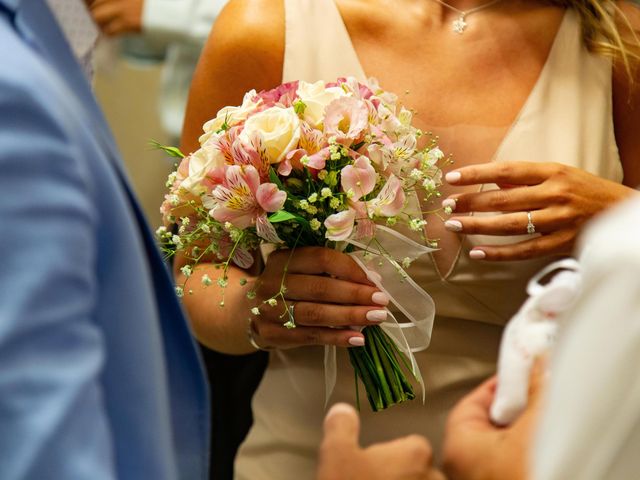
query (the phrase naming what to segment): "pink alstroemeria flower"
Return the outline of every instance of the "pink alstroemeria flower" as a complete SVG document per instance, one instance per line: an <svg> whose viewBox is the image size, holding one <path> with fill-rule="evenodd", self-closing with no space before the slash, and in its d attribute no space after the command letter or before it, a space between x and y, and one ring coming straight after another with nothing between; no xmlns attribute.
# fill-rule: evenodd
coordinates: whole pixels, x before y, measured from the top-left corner
<svg viewBox="0 0 640 480"><path fill-rule="evenodd" d="M281 242L273 226L267 219L267 212L276 212L282 208L287 198L286 192L280 191L274 183L266 183L260 184L260 176L256 168L252 166L240 166L234 165L227 168L224 182L213 190L210 196L203 196L203 205L211 210L210 215L216 220L222 222L229 222L236 227L242 229L255 226L258 235L269 242Z"/></svg>
<svg viewBox="0 0 640 480"><path fill-rule="evenodd" d="M341 172L341 184L343 192L353 192L349 198L354 202L369 194L374 190L378 176L369 159L364 156L360 156L354 163L343 168Z"/></svg>
<svg viewBox="0 0 640 480"><path fill-rule="evenodd" d="M368 108L364 101L351 97L341 97L331 102L326 108L324 126L326 135L335 137L337 142L347 146L357 143L364 135L365 131L368 126Z"/></svg>
<svg viewBox="0 0 640 480"><path fill-rule="evenodd" d="M391 175L376 197L366 203L368 213L370 217L393 217L400 213L404 205L406 199L402 182L397 176Z"/></svg>

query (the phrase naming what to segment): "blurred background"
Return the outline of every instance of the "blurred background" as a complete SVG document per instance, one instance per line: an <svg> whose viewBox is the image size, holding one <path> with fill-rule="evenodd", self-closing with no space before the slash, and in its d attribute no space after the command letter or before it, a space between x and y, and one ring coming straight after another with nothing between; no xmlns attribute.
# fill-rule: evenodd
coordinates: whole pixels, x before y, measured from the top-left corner
<svg viewBox="0 0 640 480"><path fill-rule="evenodd" d="M158 150L151 147L150 142L154 140L163 144L168 144L178 141L162 124L160 116L159 101L163 68L163 58L159 56L140 57L127 50L127 42L118 40L104 40L100 43L96 58L95 90L125 161L132 183L147 216L154 229L160 225L161 219L159 208L164 195L166 178L172 169L174 161Z"/></svg>

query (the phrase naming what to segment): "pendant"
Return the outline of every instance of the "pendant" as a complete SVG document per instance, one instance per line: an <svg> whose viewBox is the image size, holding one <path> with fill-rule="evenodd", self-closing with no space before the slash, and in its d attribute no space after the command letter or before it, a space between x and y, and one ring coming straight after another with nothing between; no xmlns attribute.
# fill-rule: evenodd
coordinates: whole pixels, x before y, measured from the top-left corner
<svg viewBox="0 0 640 480"><path fill-rule="evenodd" d="M453 30L456 33L460 35L463 34L466 29L468 25L465 20L465 15L460 15L460 17L454 21L452 22Z"/></svg>

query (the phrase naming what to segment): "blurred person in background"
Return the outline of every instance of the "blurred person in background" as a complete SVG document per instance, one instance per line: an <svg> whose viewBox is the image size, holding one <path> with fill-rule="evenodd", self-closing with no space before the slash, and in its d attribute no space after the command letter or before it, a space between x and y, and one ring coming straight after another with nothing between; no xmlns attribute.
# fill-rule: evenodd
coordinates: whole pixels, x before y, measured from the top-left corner
<svg viewBox="0 0 640 480"><path fill-rule="evenodd" d="M211 27L227 0L94 0L90 5L91 13L100 30L109 37L128 36L127 40L124 44L124 54L135 58L153 61L164 60L161 90L159 101L159 112L162 124L174 143L180 138L186 103L192 76L203 46L209 34Z"/></svg>

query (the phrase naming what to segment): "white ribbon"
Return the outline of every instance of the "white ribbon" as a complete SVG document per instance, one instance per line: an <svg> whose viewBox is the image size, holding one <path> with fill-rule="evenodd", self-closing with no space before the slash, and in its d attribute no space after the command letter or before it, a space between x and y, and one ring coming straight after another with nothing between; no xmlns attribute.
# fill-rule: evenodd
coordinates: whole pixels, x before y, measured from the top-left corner
<svg viewBox="0 0 640 480"><path fill-rule="evenodd" d="M437 250L420 244L397 232L384 226L376 225L376 231L373 237L364 241L347 240L347 244L354 246L357 250L349 254L363 270L374 284L389 297L391 303L407 318L409 322L399 322L394 314L388 311L388 319L381 326L410 362L413 375L421 385L423 402L426 395L424 382L414 353L427 349L430 343L435 314L435 306L432 299L404 270L401 265L404 259L415 260L425 254ZM325 407L335 387L337 375L336 346L326 346L324 358L325 374Z"/></svg>

